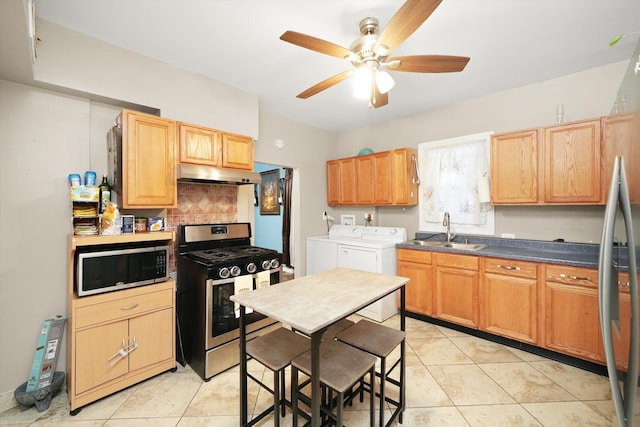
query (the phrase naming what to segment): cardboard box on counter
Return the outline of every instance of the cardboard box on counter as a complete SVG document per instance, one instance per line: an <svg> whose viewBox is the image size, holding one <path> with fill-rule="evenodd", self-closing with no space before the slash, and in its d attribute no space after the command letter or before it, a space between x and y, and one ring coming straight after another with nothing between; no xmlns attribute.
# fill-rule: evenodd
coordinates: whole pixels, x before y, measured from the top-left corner
<svg viewBox="0 0 640 427"><path fill-rule="evenodd" d="M70 197L72 201L85 202L99 202L99 187L89 187L80 185L80 186L70 187Z"/></svg>
<svg viewBox="0 0 640 427"><path fill-rule="evenodd" d="M158 231L164 231L165 229L165 218L163 217L149 217L147 221L147 231L151 232Z"/></svg>

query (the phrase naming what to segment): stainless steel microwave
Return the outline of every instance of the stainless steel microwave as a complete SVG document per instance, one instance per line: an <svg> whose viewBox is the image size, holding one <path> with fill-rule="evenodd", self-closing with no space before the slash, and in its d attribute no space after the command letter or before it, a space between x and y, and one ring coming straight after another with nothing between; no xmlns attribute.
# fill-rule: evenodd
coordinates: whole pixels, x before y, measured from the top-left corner
<svg viewBox="0 0 640 427"><path fill-rule="evenodd" d="M128 288L162 282L169 279L168 268L169 246L138 246L134 247L118 245L103 247L97 250L80 251L76 252L75 265L75 290L78 296L84 296L120 290Z"/></svg>

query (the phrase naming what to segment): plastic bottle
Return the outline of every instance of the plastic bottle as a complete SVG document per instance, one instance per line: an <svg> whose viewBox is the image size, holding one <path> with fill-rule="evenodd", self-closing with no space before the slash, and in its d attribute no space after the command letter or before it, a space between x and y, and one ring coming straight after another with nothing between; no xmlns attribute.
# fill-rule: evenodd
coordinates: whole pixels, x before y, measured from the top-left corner
<svg viewBox="0 0 640 427"><path fill-rule="evenodd" d="M100 195L99 194L100 200L100 213L103 212L107 205L107 201L111 201L111 194L112 188L108 182L107 175L103 175L102 181L99 187Z"/></svg>

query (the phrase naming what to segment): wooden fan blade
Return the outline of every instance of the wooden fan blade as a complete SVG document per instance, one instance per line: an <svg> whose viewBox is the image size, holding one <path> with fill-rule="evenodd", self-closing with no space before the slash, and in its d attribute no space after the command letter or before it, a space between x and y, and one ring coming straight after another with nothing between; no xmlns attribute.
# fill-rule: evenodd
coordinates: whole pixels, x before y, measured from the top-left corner
<svg viewBox="0 0 640 427"><path fill-rule="evenodd" d="M380 35L373 49L376 54L380 56L386 56L408 38L433 12L443 0L407 0L403 6L394 15Z"/></svg>
<svg viewBox="0 0 640 427"><path fill-rule="evenodd" d="M343 81L352 75L354 72L353 70L349 70L333 76L311 87L297 95L297 98L305 99L310 97L322 91Z"/></svg>
<svg viewBox="0 0 640 427"><path fill-rule="evenodd" d="M459 72L463 70L469 61L469 57L438 55L417 55L413 56L405 56L390 58L387 62L387 68L392 71L427 73Z"/></svg>
<svg viewBox="0 0 640 427"><path fill-rule="evenodd" d="M388 104L388 92L383 94L379 92L377 85L374 85L374 97L371 101L371 103L374 108L378 108L384 106Z"/></svg>
<svg viewBox="0 0 640 427"><path fill-rule="evenodd" d="M292 31L287 31L280 36L281 40L321 53L344 59L352 57L357 59L357 56L347 49L343 47L327 41L315 37Z"/></svg>

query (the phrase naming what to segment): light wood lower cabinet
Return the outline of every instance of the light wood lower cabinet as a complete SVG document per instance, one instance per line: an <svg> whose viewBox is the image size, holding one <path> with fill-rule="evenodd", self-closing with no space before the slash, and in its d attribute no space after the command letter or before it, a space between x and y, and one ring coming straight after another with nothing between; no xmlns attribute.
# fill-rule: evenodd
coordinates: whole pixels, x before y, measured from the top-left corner
<svg viewBox="0 0 640 427"><path fill-rule="evenodd" d="M484 258L485 273L483 276L480 302L481 320L481 329L494 334L503 336L531 344L537 344L538 340L537 327L538 309L537 286L537 263L506 259Z"/></svg>
<svg viewBox="0 0 640 427"><path fill-rule="evenodd" d="M97 295L71 299L68 352L69 363L67 377L71 411L159 373L175 368L175 281L169 280L162 283Z"/></svg>
<svg viewBox="0 0 640 427"><path fill-rule="evenodd" d="M435 253L435 295L434 299L435 311L435 317L472 328L479 329L479 282L478 257L474 256L443 253Z"/></svg>
<svg viewBox="0 0 640 427"><path fill-rule="evenodd" d="M598 272L594 269L552 265L545 265L544 302L544 346L547 348L588 360L600 363L604 363L604 354L600 329L598 302Z"/></svg>
<svg viewBox="0 0 640 427"><path fill-rule="evenodd" d="M401 249L397 249L397 275L410 278L405 288L405 306L408 311L429 316L433 316L433 277L432 256L432 252Z"/></svg>

